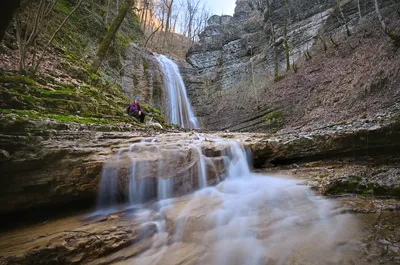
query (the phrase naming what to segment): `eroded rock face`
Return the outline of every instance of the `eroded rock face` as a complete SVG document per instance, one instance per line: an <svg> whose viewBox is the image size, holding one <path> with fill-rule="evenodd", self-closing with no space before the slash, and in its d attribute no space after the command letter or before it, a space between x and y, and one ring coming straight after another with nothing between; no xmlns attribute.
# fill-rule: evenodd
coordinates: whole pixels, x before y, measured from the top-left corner
<svg viewBox="0 0 400 265"><path fill-rule="evenodd" d="M200 186L198 176L200 171L206 172L208 184L211 185L223 179L225 170L225 158L231 156L229 140L233 140L253 152L253 163L257 168L272 165L289 164L300 161L308 161L346 157L369 156L374 157L394 154L400 145L400 128L398 115L382 115L373 120L364 120L353 123L345 123L323 128L307 133L303 132L269 135L258 133L222 133L206 134L146 131L110 132L93 131L94 128L77 124L41 124L37 121L29 123L34 127L28 128L16 121L8 123L8 130L4 130L0 135L1 148L6 155L0 164L1 173L0 198L0 213L5 214L40 207L56 206L76 201L95 200L98 195L102 169L113 168L118 172L121 193L127 194L126 187L132 173L133 161L138 164L137 180L144 181L154 189L160 179L173 179L174 195L183 195L191 192ZM203 159L204 171L200 166L200 152ZM157 197L155 192L145 198L150 199ZM114 158L119 152L119 159Z"/></svg>
<svg viewBox="0 0 400 265"><path fill-rule="evenodd" d="M290 164L297 161L306 160L310 161L331 158L366 156L383 156L396 152L396 149L399 144L400 136L397 132L400 125L397 115L390 115L386 116L382 115L373 120L366 119L357 121L333 125L318 129L311 132L296 132L277 134L271 137L266 138L260 142L255 142L253 146L255 159L261 159L260 163L286 164Z"/></svg>
<svg viewBox="0 0 400 265"><path fill-rule="evenodd" d="M132 43L126 48L126 55L125 66L123 70L122 90L127 97L133 100L134 96L138 96L148 104L154 107L161 108L162 102L162 91L163 83L162 74L159 68L159 64L154 56Z"/></svg>
<svg viewBox="0 0 400 265"><path fill-rule="evenodd" d="M317 86L322 88L317 93L329 93L323 90L329 82L325 80L314 81L314 77L308 72L319 71L324 72L320 68L301 73L301 77L293 77L296 82L287 82L286 86L292 86L285 89L285 80L282 81L282 89L274 88L274 49L277 49L279 74L286 75L284 39L284 14L288 13L287 36L290 47L290 64L294 63L322 39L331 48L329 36L336 39L345 34L346 28L340 19L341 14L338 6L332 6L332 1L307 1L301 0L289 1L287 12L283 5L284 1L272 1L269 9L266 1L245 0L237 2L234 16L214 16L210 18L209 25L200 36L200 41L191 48L187 56L187 64L182 63L181 68L187 85L189 97L204 128L215 130L258 131L278 131L282 126L270 125L269 115L280 114L286 123L294 123L302 118L295 113L309 112L318 108L321 103L321 99L312 107L309 99ZM348 1L340 4L352 35L360 29L358 8L356 1ZM372 0L361 7L363 27L371 29L371 25L375 25ZM329 74L340 71L348 62L343 61L343 66L339 66L340 62L334 63ZM392 5L392 2L384 0L380 4L382 8ZM347 93L339 102L354 95ZM271 25L274 25L275 39L272 35ZM303 122L313 123L318 117ZM343 78L344 73L332 78ZM332 103L323 108L334 108ZM349 85L357 88L361 83ZM293 105L299 109L292 113ZM319 49L316 53L325 53ZM324 58L320 60L330 60L330 58ZM370 72L366 68L361 71ZM397 77L390 74L391 78ZM337 86L343 88L343 84Z"/></svg>
<svg viewBox="0 0 400 265"><path fill-rule="evenodd" d="M136 255L151 247L152 242L151 238L156 232L156 226L149 224L143 227L140 216L134 219L129 217L133 212L126 211L117 213L107 216L95 216L81 215L55 220L54 219L47 223L35 225L25 229L2 234L4 240L1 246L2 252L0 259L0 264L18 264L22 265L35 264L50 264L54 263L63 264L90 264L95 259L111 253L115 254L105 259L96 260L93 264L108 264L107 262L126 259L127 257ZM149 216L154 215L154 212L149 212ZM118 253L114 253L121 249L125 250ZM10 241L10 236L14 239Z"/></svg>
<svg viewBox="0 0 400 265"><path fill-rule="evenodd" d="M204 169L207 174L209 184L213 184L224 172L223 151L229 147L208 141L201 142L194 133L162 133L144 129L122 132L113 132L95 131L93 127L76 124L42 123L40 121L23 123L9 121L0 136L3 157L0 163L1 179L0 213L4 214L36 208L54 206L81 201L94 201L97 197L101 176L102 169L115 168L119 173L121 189L121 193L125 192L132 167L132 159L137 158L139 178L156 185L159 178L165 179L174 178L176 195L188 194L199 186L198 180L200 152L205 154ZM146 140L158 142L154 145L148 147L142 146L142 151L135 147L130 151L131 145ZM117 163L113 158L118 151L122 154ZM188 183L182 180L190 177L194 179ZM158 194L151 194L146 199L153 199ZM164 164L162 171L158 170L160 163ZM108 127L100 125L98 129Z"/></svg>

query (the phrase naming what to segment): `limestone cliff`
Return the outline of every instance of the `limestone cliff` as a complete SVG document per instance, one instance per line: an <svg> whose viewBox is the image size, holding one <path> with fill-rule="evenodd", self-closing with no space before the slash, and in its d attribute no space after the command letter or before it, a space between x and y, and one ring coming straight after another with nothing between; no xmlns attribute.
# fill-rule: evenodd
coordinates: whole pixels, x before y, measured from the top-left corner
<svg viewBox="0 0 400 265"><path fill-rule="evenodd" d="M155 57L150 54L143 49L132 43L126 48L125 61L125 66L122 79L122 91L127 97L132 99L134 96L138 96L145 100L149 104L160 109L161 109L162 101L163 78L160 70L159 64L155 58Z"/></svg>
<svg viewBox="0 0 400 265"><path fill-rule="evenodd" d="M286 129L318 127L354 118L361 118L382 110L392 110L399 95L398 55L379 27L372 1L361 1L359 9L356 1L341 1L339 6L336 2L322 0L316 1L287 1L287 9L282 1L272 1L269 7L267 1L243 0L237 2L234 16L214 16L209 19L208 26L200 36L200 41L191 48L187 56L187 62L181 65L188 89L189 95L199 118L205 128L216 130L241 130L274 131ZM387 19L396 22L397 18L392 12L398 3L384 0L379 3ZM291 66L296 69L286 70L286 51L289 52ZM274 78L275 55L276 50L279 75ZM287 39L289 48L285 50L285 39ZM287 38L285 38L285 16L286 20Z"/></svg>

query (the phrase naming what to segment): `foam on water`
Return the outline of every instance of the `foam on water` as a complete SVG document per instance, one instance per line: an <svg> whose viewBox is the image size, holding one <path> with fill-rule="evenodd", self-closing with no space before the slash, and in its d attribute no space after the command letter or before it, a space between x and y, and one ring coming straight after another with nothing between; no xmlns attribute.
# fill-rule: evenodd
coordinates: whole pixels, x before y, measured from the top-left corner
<svg viewBox="0 0 400 265"><path fill-rule="evenodd" d="M197 119L194 114L193 110L187 95L185 86L177 64L164 55L158 55L156 57L160 65L163 75L164 83L164 87L163 87L166 98L165 99L166 104L165 109L165 113L170 123L179 125L183 128L195 129L199 128L199 124Z"/></svg>
<svg viewBox="0 0 400 265"><path fill-rule="evenodd" d="M207 177L205 166L209 161L201 152L201 148L192 145L193 152L200 152L200 157L197 163L199 190L190 195L180 198L171 198L174 190L173 179L162 179L165 166L162 162L158 163L157 203L146 206L157 212L157 218L149 217L142 226L155 225L157 231L151 248L134 258L116 264L158 265L181 264L178 258L186 259L192 257L185 264L236 265L325 264L352 264L353 253L352 238L357 236L357 222L349 215L336 215L337 205L332 201L315 195L308 187L299 184L299 180L255 174L250 171L248 160L251 156L241 145L234 141L218 139L212 139L216 145L230 146L221 153L225 162L226 172L225 179L213 187L207 186ZM140 144L142 148L159 144L156 142L149 141ZM139 195L147 190L139 185L136 191ZM197 142L205 141L200 135L196 135ZM139 163L143 167L149 166L144 163ZM141 201L133 200L133 204Z"/></svg>

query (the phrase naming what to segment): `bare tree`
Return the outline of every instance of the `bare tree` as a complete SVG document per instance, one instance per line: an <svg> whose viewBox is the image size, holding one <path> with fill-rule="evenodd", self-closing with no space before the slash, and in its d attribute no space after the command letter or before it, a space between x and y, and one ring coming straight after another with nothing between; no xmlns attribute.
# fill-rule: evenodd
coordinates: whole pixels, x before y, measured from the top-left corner
<svg viewBox="0 0 400 265"><path fill-rule="evenodd" d="M362 15L360 3L360 0L357 0L357 5L359 14L359 18L362 19Z"/></svg>
<svg viewBox="0 0 400 265"><path fill-rule="evenodd" d="M337 18L340 24L341 24L345 27L347 36L351 36L351 33L349 28L348 23L343 11L340 0L334 0L334 4L339 11L340 15L340 17L337 16L333 13Z"/></svg>
<svg viewBox="0 0 400 265"><path fill-rule="evenodd" d="M17 39L19 54L19 69L22 74L28 71L32 74L36 73L48 49L55 37L60 31L72 15L78 8L81 4L83 0L79 0L76 5L59 25L54 25L56 28L51 36L44 46L41 54L37 59L37 48L35 47L39 36L48 25L53 22L50 18L56 4L58 0L41 0L38 2L25 0L21 2L21 7L15 18L16 35Z"/></svg>
<svg viewBox="0 0 400 265"><path fill-rule="evenodd" d="M175 0L163 0L164 6L165 4L166 12L166 22L165 31L165 35L167 35L170 30L171 25L172 9L174 1Z"/></svg>
<svg viewBox="0 0 400 265"><path fill-rule="evenodd" d="M390 30L387 27L385 21L384 21L380 12L378 1L379 0L374 0L375 8L381 27L386 34L387 35L394 41L397 43L400 43L400 36L396 34L395 34Z"/></svg>
<svg viewBox="0 0 400 265"><path fill-rule="evenodd" d="M191 41L193 37L194 36L193 34L195 18L199 10L200 2L202 1L198 0L186 0L186 22L185 20L187 31L187 36Z"/></svg>
<svg viewBox="0 0 400 265"><path fill-rule="evenodd" d="M58 0L40 0L38 4L34 2L30 3L30 5L20 9L18 13L16 14L15 19L16 34L19 52L19 69L21 73L26 72L28 65L27 59L30 48L35 46L37 38L47 24L49 16L55 5Z"/></svg>
<svg viewBox="0 0 400 265"><path fill-rule="evenodd" d="M324 50L325 52L327 51L326 36L324 29L323 27L318 33L317 37L319 38L323 45ZM323 21L322 11L322 7L323 7L321 4L320 0L318 0L319 11L320 15L320 20Z"/></svg>
<svg viewBox="0 0 400 265"><path fill-rule="evenodd" d="M51 44L55 37L69 19L72 15L79 7L82 4L83 0L79 0L79 1L77 4L71 11L67 16L57 28L54 32L51 37L46 44L43 49L43 51L41 55L35 65L33 69L33 73L36 73L46 53L48 48ZM33 56L32 65L34 64L34 58Z"/></svg>
<svg viewBox="0 0 400 265"><path fill-rule="evenodd" d="M210 11L206 5L203 5L200 12L197 14L196 15L194 21L194 29L192 41L194 41L197 39L198 39L199 34L204 30L207 25L207 22L210 16L211 16L211 12Z"/></svg>
<svg viewBox="0 0 400 265"><path fill-rule="evenodd" d="M288 5L287 0L284 0L284 40L284 44L286 63L286 70L288 73L291 67L290 64L290 51L288 38L287 34L287 30L289 17Z"/></svg>
<svg viewBox="0 0 400 265"><path fill-rule="evenodd" d="M92 64L92 67L95 72L97 72L100 66L106 55L108 49L110 45L122 23L127 14L132 8L134 4L135 0L125 0L125 2L123 6L120 10L116 17L113 20L105 36L102 41L96 54L96 57Z"/></svg>
<svg viewBox="0 0 400 265"><path fill-rule="evenodd" d="M272 15L272 6L270 2L272 0L267 0L268 18L269 18L271 34L271 40L273 49L274 71L274 77L276 81L279 77L279 67L277 50L275 42L276 42L276 37L274 25Z"/></svg>

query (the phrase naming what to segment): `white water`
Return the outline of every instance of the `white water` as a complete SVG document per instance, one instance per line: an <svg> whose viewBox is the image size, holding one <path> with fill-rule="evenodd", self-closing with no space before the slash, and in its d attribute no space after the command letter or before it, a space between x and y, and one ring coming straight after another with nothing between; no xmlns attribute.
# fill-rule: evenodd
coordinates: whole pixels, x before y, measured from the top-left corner
<svg viewBox="0 0 400 265"><path fill-rule="evenodd" d="M172 60L163 55L159 55L156 57L160 65L163 75L164 83L165 105L165 113L170 123L179 125L183 128L195 129L199 128L198 120L195 116L191 105L189 100L187 96L186 89L183 80L178 67Z"/></svg>
<svg viewBox="0 0 400 265"><path fill-rule="evenodd" d="M171 198L175 184L173 179L161 179L169 170L166 165L168 161L158 162L157 202L151 205L141 206L140 216L149 219L142 224L143 230L150 225L155 225L157 229L150 249L130 259L114 263L120 265L125 264L148 265L204 264L211 265L295 265L314 264L318 265L339 264L358 264L354 239L359 235L358 223L350 214L339 214L337 203L315 195L308 187L300 185L299 181L293 179L260 175L251 173L248 162L248 154L237 142L226 140L212 139L216 145L230 145L223 153L226 169L225 180L213 187L207 187L208 177L204 166L210 163L203 153L197 163L197 181L201 189L191 195L179 198ZM141 143L130 151L149 148L158 148L159 144L152 142ZM200 136L196 136L196 140L188 141L193 154L202 151L194 143L205 140ZM133 172L151 170L150 163L133 163L131 167L145 167L140 169L136 168ZM183 181L191 185L195 176L190 176ZM136 192L140 193L147 187L135 186ZM157 218L151 217L150 211L156 211ZM184 141L175 145L184 145ZM163 153L161 146L158 152Z"/></svg>

